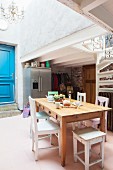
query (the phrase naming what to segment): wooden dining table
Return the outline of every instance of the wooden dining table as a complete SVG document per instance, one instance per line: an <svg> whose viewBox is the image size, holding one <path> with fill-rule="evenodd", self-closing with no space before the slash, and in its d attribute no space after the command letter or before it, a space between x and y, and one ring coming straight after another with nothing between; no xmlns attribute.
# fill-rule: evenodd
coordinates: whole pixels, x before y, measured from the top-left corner
<svg viewBox="0 0 113 170"><path fill-rule="evenodd" d="M104 132L105 132L105 111L107 111L111 109L112 108L104 107L97 105L85 102L82 102L80 107L74 107L73 105L70 107L61 107L58 109L56 109L55 104L53 102L49 102L48 103L47 98L37 98L35 99L36 103L36 108L38 112L40 108L41 109L47 113L47 114L55 119L60 122L60 129L61 147L61 164L64 168L66 160L66 124L68 123L82 121L95 118L100 118L100 130ZM72 100L72 102L76 102L76 100Z"/></svg>

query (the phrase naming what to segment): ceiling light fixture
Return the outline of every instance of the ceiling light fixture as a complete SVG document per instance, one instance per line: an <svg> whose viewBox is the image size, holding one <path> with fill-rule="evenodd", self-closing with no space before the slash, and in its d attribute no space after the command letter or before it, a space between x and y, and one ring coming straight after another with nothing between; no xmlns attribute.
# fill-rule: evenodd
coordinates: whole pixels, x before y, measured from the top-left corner
<svg viewBox="0 0 113 170"><path fill-rule="evenodd" d="M20 21L24 18L24 10L22 9L23 10L19 9L19 8L16 3L12 1L12 3L6 8L1 4L0 8L2 17L3 17L8 20L9 23L16 23Z"/></svg>

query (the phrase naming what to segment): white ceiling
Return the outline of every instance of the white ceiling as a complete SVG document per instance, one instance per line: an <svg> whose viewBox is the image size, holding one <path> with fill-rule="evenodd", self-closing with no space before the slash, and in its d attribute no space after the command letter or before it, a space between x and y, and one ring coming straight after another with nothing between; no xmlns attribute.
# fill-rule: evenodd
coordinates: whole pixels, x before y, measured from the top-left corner
<svg viewBox="0 0 113 170"><path fill-rule="evenodd" d="M72 46L68 46L68 47L63 48L49 53L39 58L39 61L44 62L42 61L47 61L47 60L51 61L51 64L57 67L63 67L61 66L70 67L74 67L86 64L89 65L87 64L92 64L96 63L95 56L95 54L90 52L86 52L80 49L76 49L78 48ZM88 51L87 48L86 50Z"/></svg>
<svg viewBox="0 0 113 170"><path fill-rule="evenodd" d="M106 29L112 32L113 32L113 0L57 0L67 6L75 11L76 11L80 13L90 19L96 23L100 25Z"/></svg>
<svg viewBox="0 0 113 170"><path fill-rule="evenodd" d="M66 37L51 44L47 46L46 47L34 52L33 54L29 54L25 56L25 57L21 59L21 62L25 62L29 59L30 60L34 58L38 58L38 60L42 62L45 61L49 60L54 66L61 67L63 66L68 67L76 67L76 66L92 64L96 63L96 54L92 52L86 47L83 44L83 42L90 39L106 33L107 31L105 30L109 30L112 31L113 29L113 21L112 23L113 17L113 6L112 4L113 0L57 0L60 2L64 4L72 9L77 12L89 18L94 22L99 24L91 26Z"/></svg>

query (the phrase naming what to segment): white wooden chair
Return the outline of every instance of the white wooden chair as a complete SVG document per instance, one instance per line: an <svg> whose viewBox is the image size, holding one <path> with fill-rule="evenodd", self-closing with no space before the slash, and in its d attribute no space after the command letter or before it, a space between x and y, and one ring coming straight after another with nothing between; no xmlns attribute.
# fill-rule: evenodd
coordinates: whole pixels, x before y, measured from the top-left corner
<svg viewBox="0 0 113 170"><path fill-rule="evenodd" d="M83 93L77 92L77 100L82 102L86 102L86 93Z"/></svg>
<svg viewBox="0 0 113 170"><path fill-rule="evenodd" d="M83 93L77 92L77 100L81 102L86 102L86 93ZM80 121L80 122L75 123L77 122L73 123L72 124L72 129L75 130L75 127L77 124L78 128L81 128L84 123L82 122L84 121Z"/></svg>
<svg viewBox="0 0 113 170"><path fill-rule="evenodd" d="M78 129L74 131L73 132L73 142L74 156L74 160L76 163L78 158L79 160L79 161L85 165L85 170L89 170L89 167L97 163L101 162L101 168L103 168L104 162L104 147L105 133L97 130L97 129L91 127L87 127L82 129ZM97 143L100 143L100 154L97 154L92 150L93 149L90 150L91 146L92 145ZM84 146L84 151L79 151L78 153L77 148L77 140L83 144ZM92 151L93 151L93 155L94 153L97 155L97 159L95 161L91 162L91 159L88 158L91 158L90 151ZM80 154L84 153L85 151L85 162L80 156Z"/></svg>
<svg viewBox="0 0 113 170"><path fill-rule="evenodd" d="M42 111L38 111L40 112L36 112L36 118L39 120L49 120L50 117L46 112ZM32 136L31 131L32 122L31 121L30 128L30 138ZM31 109L30 110L31 112Z"/></svg>
<svg viewBox="0 0 113 170"><path fill-rule="evenodd" d="M109 102L109 98L100 96L97 96L96 99L95 104L102 106L108 107ZM85 125L88 126L93 126L91 127L97 128L100 123L100 118L97 118L93 119L85 121ZM105 131L107 134L107 110L105 113Z"/></svg>
<svg viewBox="0 0 113 170"><path fill-rule="evenodd" d="M30 97L29 96L29 101L30 105L32 125L31 124L32 136L32 151L34 151L34 145L35 147L35 158L36 162L38 160L39 150L40 149L38 145L38 141L39 139L43 139L43 137L41 138L38 137L41 135L50 135L50 138L52 134L56 134L54 135L59 134L57 135L58 139L58 146L54 146L50 145L52 146L48 147L54 149L59 148L59 155L60 153L60 130L59 126L50 120L42 121L38 121L37 123L36 110L35 100ZM47 148L42 148L45 149Z"/></svg>

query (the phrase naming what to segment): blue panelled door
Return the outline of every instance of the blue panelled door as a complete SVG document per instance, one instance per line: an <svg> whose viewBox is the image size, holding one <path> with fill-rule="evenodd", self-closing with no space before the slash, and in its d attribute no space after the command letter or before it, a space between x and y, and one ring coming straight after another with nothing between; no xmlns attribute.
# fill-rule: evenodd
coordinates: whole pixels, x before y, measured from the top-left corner
<svg viewBox="0 0 113 170"><path fill-rule="evenodd" d="M15 48L11 46L6 45L2 45L1 43L0 48L0 104L10 103L14 102L15 94L14 95L15 83Z"/></svg>

